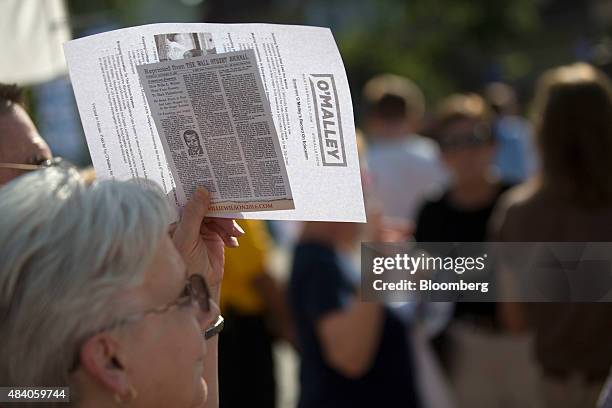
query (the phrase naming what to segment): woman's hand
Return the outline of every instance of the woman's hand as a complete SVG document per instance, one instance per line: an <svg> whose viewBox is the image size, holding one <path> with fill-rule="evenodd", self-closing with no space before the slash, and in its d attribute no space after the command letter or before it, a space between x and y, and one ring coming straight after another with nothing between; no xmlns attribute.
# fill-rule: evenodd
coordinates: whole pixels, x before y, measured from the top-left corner
<svg viewBox="0 0 612 408"><path fill-rule="evenodd" d="M206 217L210 203L210 193L200 186L184 207L181 218L174 228L173 239L175 245L187 266L189 275L197 273L204 275L211 290L213 298L217 301L223 275L224 261L224 246L237 247L238 243L237 237L241 236L244 232L233 219L214 218Z"/></svg>

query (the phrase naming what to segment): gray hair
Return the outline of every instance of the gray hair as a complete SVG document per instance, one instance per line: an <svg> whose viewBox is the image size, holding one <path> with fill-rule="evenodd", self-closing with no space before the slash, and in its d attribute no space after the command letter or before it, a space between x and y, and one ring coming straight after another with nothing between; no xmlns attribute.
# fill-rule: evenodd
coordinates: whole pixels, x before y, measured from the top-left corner
<svg viewBox="0 0 612 408"><path fill-rule="evenodd" d="M110 324L125 313L126 304L117 301L123 291L142 282L144 270L151 261L169 222L169 208L161 191L139 183L111 181L88 184L75 171L49 168L20 177L0 189L0 334L0 384L4 386L65 386L70 384L69 374L82 342L90 335Z"/></svg>

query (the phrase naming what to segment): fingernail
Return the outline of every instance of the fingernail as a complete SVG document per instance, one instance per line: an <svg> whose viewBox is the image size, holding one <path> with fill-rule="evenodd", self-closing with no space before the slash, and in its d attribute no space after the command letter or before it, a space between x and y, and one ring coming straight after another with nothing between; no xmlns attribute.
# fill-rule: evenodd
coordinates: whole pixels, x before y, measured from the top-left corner
<svg viewBox="0 0 612 408"><path fill-rule="evenodd" d="M230 237L231 248L232 247L234 248L239 247L239 243L238 239L234 237Z"/></svg>
<svg viewBox="0 0 612 408"><path fill-rule="evenodd" d="M234 229L240 233L240 234L244 234L245 232L241 226L235 221L234 222Z"/></svg>

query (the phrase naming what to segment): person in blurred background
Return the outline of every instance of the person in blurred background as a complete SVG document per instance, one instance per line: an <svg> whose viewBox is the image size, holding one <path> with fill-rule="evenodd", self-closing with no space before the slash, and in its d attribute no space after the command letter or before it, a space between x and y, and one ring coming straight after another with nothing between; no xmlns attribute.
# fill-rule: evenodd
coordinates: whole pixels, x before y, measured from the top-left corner
<svg viewBox="0 0 612 408"><path fill-rule="evenodd" d="M75 169L52 168L38 170L16 179L0 189L0 257L3 261L0 271L0 357L0 383L9 386L70 386L73 406L109 406L115 404L139 407L201 407L206 400L206 406L217 406L217 353L218 313L217 307L223 270L223 244L237 246L233 221L205 219L209 201L209 194L201 188L184 208L181 220L169 234L169 207L161 191L132 182L113 181L86 183Z"/></svg>
<svg viewBox="0 0 612 408"><path fill-rule="evenodd" d="M446 179L446 175L440 162L438 149L434 142L418 134L425 110L425 99L420 89L409 79L395 75L385 74L373 78L364 85L363 96L367 108L364 129L369 141L367 158L372 184L372 197L378 202L384 216L413 221L417 210L428 193L442 186Z"/></svg>
<svg viewBox="0 0 612 408"><path fill-rule="evenodd" d="M612 241L612 183L610 178L612 155L612 82L602 73L585 62L550 70L542 76L538 85L535 102L535 124L541 164L541 174L534 180L508 192L501 200L494 214L492 228L494 239L501 241L548 242L573 242ZM530 329L535 334L535 356L542 370L541 392L547 407L594 407L612 364L612 303L591 304L587 303L502 303L501 307L506 325L515 331Z"/></svg>
<svg viewBox="0 0 612 408"><path fill-rule="evenodd" d="M225 408L250 406L263 407L276 407L276 388L273 343L275 339L284 339L293 344L296 340L289 308L284 291L279 282L268 272L268 260L272 244L264 222L260 220L241 220L240 224L245 232L239 247L226 250L224 278L221 300L221 310L225 319L224 333L220 338L219 366L221 407Z"/></svg>
<svg viewBox="0 0 612 408"><path fill-rule="evenodd" d="M485 88L484 95L493 116L492 127L497 146L494 163L499 175L500 180L509 184L517 184L524 181L536 172L537 162L535 148L532 138L532 130L530 124L524 119L518 115L518 104L515 92L508 84L496 82L490 84Z"/></svg>
<svg viewBox="0 0 612 408"><path fill-rule="evenodd" d="M368 165L363 161L367 153L367 141L358 129L357 144L366 208L368 212L368 223L364 225L353 223L306 222L295 247L289 282L288 293L296 327L297 345L301 358L299 407L369 407L383 404L390 407L421 407L415 370L416 362L413 355L412 326L408 313L395 313L386 305L361 301L358 292L360 281L359 263L356 258L359 243L365 235L374 241L405 239L403 230L382 222L378 208L371 210L371 188Z"/></svg>
<svg viewBox="0 0 612 408"><path fill-rule="evenodd" d="M435 138L440 146L442 160L450 173L450 185L440 197L427 201L419 211L414 239L419 242L483 242L487 240L487 226L495 205L499 198L510 186L499 179L493 167L497 143L491 127L491 116L483 99L475 94L456 94L448 97L441 102L436 114L434 129ZM534 368L528 357L528 344L525 338L515 338L505 334L497 319L496 304L488 302L457 302L451 326L433 341L443 361L448 369L456 397L457 407L481 407L533 407L533 390ZM483 378L487 378L487 388L482 387ZM520 388L522 393L515 392Z"/></svg>
<svg viewBox="0 0 612 408"><path fill-rule="evenodd" d="M597 408L612 408L612 373L609 377L605 387L603 389L598 402Z"/></svg>
<svg viewBox="0 0 612 408"><path fill-rule="evenodd" d="M493 169L493 161L497 145L491 126L490 118L484 100L476 94L457 94L448 97L441 102L436 115L435 138L440 147L442 161L450 176L449 185L440 197L427 200L418 212L415 240L422 242L470 242L481 242L486 239L487 221L498 198L509 186L499 180Z"/></svg>
<svg viewBox="0 0 612 408"><path fill-rule="evenodd" d="M351 256L360 237L360 224L311 222L305 224L300 241L296 247L289 284L290 301L296 322L301 358L299 407L370 407L382 405L386 407L418 407L411 343L410 328L400 316L396 315L385 305L373 302L362 302L358 295L359 270Z"/></svg>
<svg viewBox="0 0 612 408"><path fill-rule="evenodd" d="M0 185L4 184L25 172L16 165L37 165L52 158L51 152L47 144L39 134L23 105L23 95L20 88L14 85L0 83Z"/></svg>

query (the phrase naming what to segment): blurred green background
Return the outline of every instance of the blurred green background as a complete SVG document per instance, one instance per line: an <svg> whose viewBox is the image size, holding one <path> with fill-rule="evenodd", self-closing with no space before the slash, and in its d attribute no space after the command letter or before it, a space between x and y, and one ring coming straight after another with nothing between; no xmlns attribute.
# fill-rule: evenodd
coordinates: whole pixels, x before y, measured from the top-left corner
<svg viewBox="0 0 612 408"><path fill-rule="evenodd" d="M612 75L612 0L304 0L62 0L67 8L69 28L75 38L128 26L160 22L198 22L231 23L260 22L325 26L333 31L345 64L352 93L356 125L361 126L363 109L360 98L362 85L374 75L386 72L407 76L412 79L423 89L429 108L448 94L455 92L481 92L488 82L504 81L516 89L522 114L528 113L535 80L547 68L578 61L587 61ZM56 153L80 165L91 164L68 78L64 76L42 84L28 84L30 111L45 138ZM15 0L7 4L26 4L25 0ZM24 52L24 63L29 60Z"/></svg>
<svg viewBox="0 0 612 408"><path fill-rule="evenodd" d="M607 71L612 57L612 41L608 35L612 19L612 2L607 0L344 0L333 1L308 0L67 0L75 37L105 29L156 22L264 22L326 26L332 29L343 57L350 81L358 120L360 88L366 80L377 73L390 72L411 77L422 87L430 104L453 91L479 91L489 81L505 81L516 87L522 102L528 101L534 80L545 68L578 60L589 60Z"/></svg>

